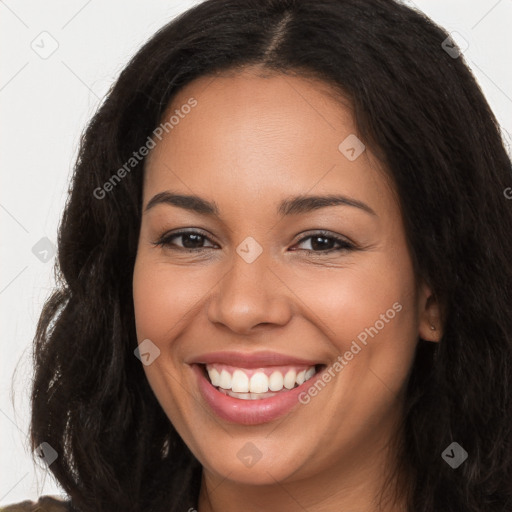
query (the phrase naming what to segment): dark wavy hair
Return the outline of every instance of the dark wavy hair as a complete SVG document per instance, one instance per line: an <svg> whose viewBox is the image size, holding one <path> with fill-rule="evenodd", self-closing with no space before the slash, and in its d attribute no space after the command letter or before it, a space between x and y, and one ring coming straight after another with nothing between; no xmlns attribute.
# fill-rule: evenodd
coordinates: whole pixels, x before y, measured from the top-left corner
<svg viewBox="0 0 512 512"><path fill-rule="evenodd" d="M32 389L31 448L47 442L60 454L50 468L78 511L146 511L182 510L197 503L202 467L176 432L154 395L134 351L137 346L132 291L132 277L140 227L144 158L101 200L94 193L148 140L174 95L195 78L254 65L271 72L319 78L332 85L351 103L360 136L384 165L399 200L417 278L425 279L442 307L443 336L439 344L419 339L405 398L405 412L396 451L397 466L410 512L502 512L512 510L512 205L504 193L512 184L511 162L504 148L498 123L462 56L447 53L441 45L449 35L421 13L392 0L208 0L183 13L159 30L127 64L84 132L58 237L57 287L46 302L38 324L34 348L35 376ZM468 460L453 470L440 455L454 440L468 452Z"/></svg>

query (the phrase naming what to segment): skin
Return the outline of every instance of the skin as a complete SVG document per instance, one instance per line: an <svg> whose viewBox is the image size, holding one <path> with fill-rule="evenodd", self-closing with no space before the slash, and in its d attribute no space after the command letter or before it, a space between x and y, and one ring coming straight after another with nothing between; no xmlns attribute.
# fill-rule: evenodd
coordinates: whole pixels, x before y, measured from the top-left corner
<svg viewBox="0 0 512 512"><path fill-rule="evenodd" d="M169 106L167 116L194 96L199 104L159 141L146 160L143 196L143 209L154 195L166 191L198 195L219 205L220 219L161 203L143 212L133 283L133 289L138 341L148 338L161 350L160 356L143 370L163 410L204 468L198 512L278 510L284 512L306 509L311 512L348 510L355 512L378 510L374 501L391 469L393 453L387 447L396 431L418 335L431 342L440 340L439 311L428 287L415 276L399 207L391 185L368 147L355 161L349 161L337 148L348 135L357 133L348 103L339 101L327 84L315 80L278 74L261 77L255 67L240 72L202 77L184 87ZM307 405L300 405L282 418L256 426L233 425L216 416L203 401L188 361L202 353L221 350L253 352L265 349L331 364L349 349L357 335L371 326L397 302L403 307ZM276 211L279 202L294 195L323 195L340 193L369 205L376 215L348 205L331 206L281 218ZM328 237L325 249L309 237L319 230L352 242L358 250L324 251L340 246ZM256 240L264 252L250 265L235 250L249 236ZM153 245L163 234L182 229L200 230L207 238L174 237L167 247ZM263 455L255 465L247 468L236 455L250 441ZM203 248L203 253L182 250L186 246ZM382 510L397 511L402 507L388 505Z"/></svg>

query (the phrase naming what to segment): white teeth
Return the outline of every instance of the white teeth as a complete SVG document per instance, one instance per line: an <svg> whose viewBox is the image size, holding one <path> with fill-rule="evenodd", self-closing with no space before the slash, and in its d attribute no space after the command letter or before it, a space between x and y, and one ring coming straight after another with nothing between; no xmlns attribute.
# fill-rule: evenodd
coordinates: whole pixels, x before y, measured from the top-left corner
<svg viewBox="0 0 512 512"><path fill-rule="evenodd" d="M298 385L301 385L305 380L305 378L306 370L302 370L304 371L299 372L296 377L296 381Z"/></svg>
<svg viewBox="0 0 512 512"><path fill-rule="evenodd" d="M212 385L216 387L220 385L221 379L221 377L219 373L215 368L211 368L208 372Z"/></svg>
<svg viewBox="0 0 512 512"><path fill-rule="evenodd" d="M238 369L233 372L233 375L231 381L231 388L233 392L247 393L249 390L249 380L247 375L241 370Z"/></svg>
<svg viewBox="0 0 512 512"><path fill-rule="evenodd" d="M280 391L283 387L283 383L284 381L282 373L278 371L274 371L270 376L269 381L269 390L272 391Z"/></svg>
<svg viewBox="0 0 512 512"><path fill-rule="evenodd" d="M311 378L316 372L315 367L310 367L305 373L305 381Z"/></svg>
<svg viewBox="0 0 512 512"><path fill-rule="evenodd" d="M224 389L231 389L231 376L229 372L228 372L224 369L222 369L220 376L220 380L218 386L223 388Z"/></svg>
<svg viewBox="0 0 512 512"><path fill-rule="evenodd" d="M234 394L238 393L237 398L246 399L253 399L266 397L265 393L276 392L293 389L297 383L299 386L312 377L316 372L315 365L309 368L298 372L293 368L286 371L285 376L281 371L276 370L271 373L269 377L262 371L256 371L250 378L241 367L234 370L232 375L224 367L220 372L211 365L207 364L206 369L213 386L226 390L231 390Z"/></svg>
<svg viewBox="0 0 512 512"><path fill-rule="evenodd" d="M262 372L258 372L253 374L250 380L249 391L252 393L263 393L268 392L269 384L269 380L267 376Z"/></svg>
<svg viewBox="0 0 512 512"><path fill-rule="evenodd" d="M266 393L235 393L229 390L225 390L219 387L219 391L229 396L240 399L245 400L255 400L267 398L271 397L276 395L277 393L268 392Z"/></svg>
<svg viewBox="0 0 512 512"><path fill-rule="evenodd" d="M253 398L252 397L251 393L235 393L231 391L227 390L226 393L229 396L245 400L250 400Z"/></svg>
<svg viewBox="0 0 512 512"><path fill-rule="evenodd" d="M287 389L291 389L295 386L296 376L296 371L292 369L290 369L286 374L284 378L284 385Z"/></svg>

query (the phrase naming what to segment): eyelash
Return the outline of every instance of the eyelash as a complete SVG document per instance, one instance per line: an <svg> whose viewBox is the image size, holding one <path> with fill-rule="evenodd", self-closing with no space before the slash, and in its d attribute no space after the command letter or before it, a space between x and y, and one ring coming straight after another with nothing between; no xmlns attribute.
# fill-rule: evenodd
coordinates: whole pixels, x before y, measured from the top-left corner
<svg viewBox="0 0 512 512"><path fill-rule="evenodd" d="M211 242L211 240L204 234L198 231L181 231L170 234L165 234L157 241L152 243L155 246L161 246L173 250L191 253L196 253L203 252L212 247L203 247L192 249L176 246L172 246L171 241L172 239L192 234L197 235ZM309 249L302 249L309 253L329 254L333 252L348 251L354 250L357 248L353 244L341 238L334 236L327 232L323 231L317 231L299 240L296 244L300 244L311 238L320 237L330 239L342 247L337 248L333 248L323 251L317 251Z"/></svg>

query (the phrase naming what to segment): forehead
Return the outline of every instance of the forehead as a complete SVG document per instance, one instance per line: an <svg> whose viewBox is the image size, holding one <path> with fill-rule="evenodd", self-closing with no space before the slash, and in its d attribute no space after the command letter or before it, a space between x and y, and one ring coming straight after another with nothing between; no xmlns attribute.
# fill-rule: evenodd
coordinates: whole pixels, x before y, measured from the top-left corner
<svg viewBox="0 0 512 512"><path fill-rule="evenodd" d="M163 133L162 139L151 152L146 163L145 198L169 188L198 193L227 193L226 197L233 201L255 197L289 194L305 194L314 188L314 193L328 193L342 188L343 193L382 196L383 178L378 163L367 148L354 160L347 158L345 140L359 152L357 133L349 102L330 86L319 80L280 74L263 76L251 71L201 77L184 87L172 101L163 117L163 122L173 117L172 128Z"/></svg>

